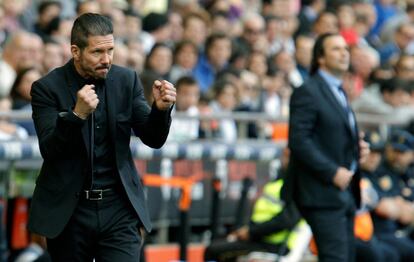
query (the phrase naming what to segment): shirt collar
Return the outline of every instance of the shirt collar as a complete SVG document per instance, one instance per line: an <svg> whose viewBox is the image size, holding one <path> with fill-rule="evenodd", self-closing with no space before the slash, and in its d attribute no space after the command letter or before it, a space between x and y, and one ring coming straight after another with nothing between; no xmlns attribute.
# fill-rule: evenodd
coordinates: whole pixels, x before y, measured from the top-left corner
<svg viewBox="0 0 414 262"><path fill-rule="evenodd" d="M342 80L338 78L326 71L321 69L319 69L318 72L331 88L333 87L337 88L342 85Z"/></svg>

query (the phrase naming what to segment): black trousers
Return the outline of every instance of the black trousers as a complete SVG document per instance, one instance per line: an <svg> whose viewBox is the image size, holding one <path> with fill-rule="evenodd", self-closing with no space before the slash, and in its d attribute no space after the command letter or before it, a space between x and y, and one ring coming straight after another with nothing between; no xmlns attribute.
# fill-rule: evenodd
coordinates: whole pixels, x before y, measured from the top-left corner
<svg viewBox="0 0 414 262"><path fill-rule="evenodd" d="M319 262L355 262L355 252L354 223L355 205L352 200L347 205L340 208L300 208L301 213L311 228L313 233L318 250L318 256Z"/></svg>
<svg viewBox="0 0 414 262"><path fill-rule="evenodd" d="M135 262L139 261L143 239L140 232L141 223L137 215L122 189L118 189L110 192L104 192L102 200L88 200L81 196L77 208L62 233L57 237L53 239L47 239L48 250L54 262L72 261L87 262L95 260L97 262L111 262L115 261L130 262Z"/></svg>

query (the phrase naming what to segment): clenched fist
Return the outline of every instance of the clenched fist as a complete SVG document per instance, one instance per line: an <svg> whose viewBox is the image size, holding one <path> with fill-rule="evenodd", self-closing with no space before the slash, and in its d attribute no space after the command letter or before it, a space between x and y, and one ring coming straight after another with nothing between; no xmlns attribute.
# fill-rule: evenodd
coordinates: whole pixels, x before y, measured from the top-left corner
<svg viewBox="0 0 414 262"><path fill-rule="evenodd" d="M72 111L81 118L86 119L91 113L95 111L99 102L99 100L94 88L96 87L93 85L84 85L77 93L77 99L75 107Z"/></svg>
<svg viewBox="0 0 414 262"><path fill-rule="evenodd" d="M154 83L152 88L153 92L154 99L156 106L159 110L167 110L175 103L176 99L176 90L173 84L165 80L159 81L161 80L156 80Z"/></svg>

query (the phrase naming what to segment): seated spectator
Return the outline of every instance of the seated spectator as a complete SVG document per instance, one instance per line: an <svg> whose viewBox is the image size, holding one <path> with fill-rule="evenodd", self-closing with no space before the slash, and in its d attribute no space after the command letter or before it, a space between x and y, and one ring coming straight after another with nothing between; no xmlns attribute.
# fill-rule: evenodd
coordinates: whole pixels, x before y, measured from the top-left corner
<svg viewBox="0 0 414 262"><path fill-rule="evenodd" d="M205 46L205 51L203 55L201 55L196 66L194 70L194 76L197 80L199 84L202 93L206 93L211 86L213 85L217 75L219 72L227 68L229 60L231 55L232 49L231 44L231 40L228 36L224 34L216 33L217 34L210 35L207 40Z"/></svg>
<svg viewBox="0 0 414 262"><path fill-rule="evenodd" d="M352 106L356 113L369 113L378 114L391 117L398 120L398 119L402 121L411 119L414 115L414 109L412 104L411 106L409 101L410 97L409 88L410 90L410 82L397 78L393 78L383 82L379 88L373 86L369 89L365 89L362 93L360 97L353 102Z"/></svg>
<svg viewBox="0 0 414 262"><path fill-rule="evenodd" d="M395 130L391 134L385 147L384 159L377 170L369 175L369 179L377 193L379 197L378 203L373 210L372 214L375 236L381 241L391 246L396 249L402 261L414 261L414 241L400 233L400 225L408 225L414 223L414 210L412 202L405 200L403 196L404 192L401 181L401 177L408 171L408 167L412 162L414 139L407 131Z"/></svg>
<svg viewBox="0 0 414 262"><path fill-rule="evenodd" d="M176 105L173 110L172 114L174 115L175 112L181 112L185 113L189 116L198 116L199 112L197 106L200 95L199 87L196 81L191 77L181 77L175 85L177 93L177 98ZM199 130L199 120L195 119L174 119L171 124L168 141L180 142L184 142L194 140L198 138Z"/></svg>
<svg viewBox="0 0 414 262"><path fill-rule="evenodd" d="M26 130L20 126L11 122L6 118L1 116L0 121L0 141L10 140L14 140L16 139L21 140L26 139L28 138L28 134ZM11 110L12 104L10 99L6 97L4 98L0 98L0 112L10 112Z"/></svg>
<svg viewBox="0 0 414 262"><path fill-rule="evenodd" d="M212 90L213 96L213 100L209 103L213 113L225 113L229 114L236 108L238 101L237 86L236 88L235 84L227 80L219 80L214 83ZM225 142L234 142L237 138L237 131L236 122L231 118L229 119L223 119L219 121L218 126L218 131L217 138Z"/></svg>
<svg viewBox="0 0 414 262"><path fill-rule="evenodd" d="M147 56L145 66L145 71L151 71L159 75L159 78L164 79L170 81L169 74L171 68L173 60L173 55L172 51L170 47L164 43L156 43L151 50Z"/></svg>
<svg viewBox="0 0 414 262"><path fill-rule="evenodd" d="M37 80L42 76L40 71L37 68L31 67L23 70L19 72L13 85L11 91L10 96L12 100L12 110L22 110L31 112L32 108L30 103L31 101L31 97L30 93L33 82ZM33 121L30 119L25 120L16 120L13 122L23 127L27 131L30 136L37 135L35 130Z"/></svg>
<svg viewBox="0 0 414 262"><path fill-rule="evenodd" d="M26 110L27 109L31 110L31 104L30 106L31 97L30 93L33 82L37 80L42 76L40 71L34 67L30 67L24 69L19 72L14 83L10 92L10 96L12 99L13 104L12 107L13 110L22 109Z"/></svg>
<svg viewBox="0 0 414 262"><path fill-rule="evenodd" d="M196 45L192 42L188 40L185 40L178 43L175 48L174 53L174 63L172 66L170 73L170 82L175 83L180 77L187 76L193 76L193 71L198 59L198 50Z"/></svg>

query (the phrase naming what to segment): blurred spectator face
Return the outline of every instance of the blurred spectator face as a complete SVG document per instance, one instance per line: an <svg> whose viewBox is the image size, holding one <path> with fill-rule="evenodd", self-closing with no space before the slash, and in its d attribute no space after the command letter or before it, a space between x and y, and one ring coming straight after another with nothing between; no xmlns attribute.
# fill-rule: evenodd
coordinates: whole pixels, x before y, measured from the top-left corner
<svg viewBox="0 0 414 262"><path fill-rule="evenodd" d="M79 3L78 12L78 16L79 16L85 13L98 13L98 15L101 11L99 3L97 1L93 1L89 0L90 1L86 1Z"/></svg>
<svg viewBox="0 0 414 262"><path fill-rule="evenodd" d="M275 18L277 17L270 19L269 19L266 24L266 36L269 42L271 42L275 40L280 35L283 30L283 27L288 25L280 18Z"/></svg>
<svg viewBox="0 0 414 262"><path fill-rule="evenodd" d="M204 20L198 17L194 16L189 16L186 20L184 27L183 37L184 39L193 41L197 46L203 46L204 43L206 39L208 32L207 25Z"/></svg>
<svg viewBox="0 0 414 262"><path fill-rule="evenodd" d="M355 14L353 8L349 5L343 5L339 7L338 12L338 17L339 27L342 29L347 29L353 27L353 26L355 22Z"/></svg>
<svg viewBox="0 0 414 262"><path fill-rule="evenodd" d="M311 63L312 56L312 52L315 40L313 38L305 36L300 36L296 39L296 43L295 58L297 63L305 68L309 68Z"/></svg>
<svg viewBox="0 0 414 262"><path fill-rule="evenodd" d="M284 20L285 26L282 27L282 35L286 38L294 37L293 36L295 32L296 32L299 25L299 21L297 17L295 16L291 16L289 17L285 17Z"/></svg>
<svg viewBox="0 0 414 262"><path fill-rule="evenodd" d="M413 163L414 159L414 155L413 150L400 151L395 149L390 145L387 145L386 148L385 152L385 156L388 162L393 168L399 172L403 173L406 172L407 168Z"/></svg>
<svg viewBox="0 0 414 262"><path fill-rule="evenodd" d="M16 90L19 95L26 100L29 101L31 100L31 96L30 93L31 87L34 81L38 80L42 75L41 74L37 69L33 69L28 71L27 71L22 78L18 86L17 85L17 90Z"/></svg>
<svg viewBox="0 0 414 262"><path fill-rule="evenodd" d="M178 88L177 89L177 110L181 111L185 111L194 106L197 106L200 95L200 93L199 88L197 84L184 84Z"/></svg>
<svg viewBox="0 0 414 262"><path fill-rule="evenodd" d="M288 74L293 70L295 69L296 65L293 57L292 56L292 55L285 51L282 51L275 55L274 60L276 67L286 74Z"/></svg>
<svg viewBox="0 0 414 262"><path fill-rule="evenodd" d="M215 40L207 51L207 54L209 62L213 65L213 67L217 69L221 69L227 64L231 54L231 43L230 39L225 38L221 38Z"/></svg>
<svg viewBox="0 0 414 262"><path fill-rule="evenodd" d="M380 163L382 158L382 156L381 152L373 151L371 151L368 155L365 162L362 163L361 166L362 169L370 172L374 172L376 170Z"/></svg>
<svg viewBox="0 0 414 262"><path fill-rule="evenodd" d="M138 17L130 15L126 15L128 16L125 16L125 22L126 38L137 38L141 31L141 25L142 27L141 21L142 20Z"/></svg>
<svg viewBox="0 0 414 262"><path fill-rule="evenodd" d="M213 15L211 26L211 32L214 33L220 32L221 33L227 33L232 31L232 27L230 22L225 16L221 15L215 15L214 17Z"/></svg>
<svg viewBox="0 0 414 262"><path fill-rule="evenodd" d="M44 46L43 64L44 72L48 72L57 67L62 66L64 62L63 57L63 53L61 48L59 44L55 43L46 43Z"/></svg>
<svg viewBox="0 0 414 262"><path fill-rule="evenodd" d="M59 16L61 11L61 8L59 4L57 3L55 4L51 4L46 7L43 11L43 12L39 14L38 18L38 22L41 27L45 27L49 24L51 20Z"/></svg>
<svg viewBox="0 0 414 262"><path fill-rule="evenodd" d="M30 34L26 32L19 32L11 38L10 42L6 44L6 46L4 50L3 57L16 71L18 71L23 68L33 66L33 60L31 51L32 49L31 43L32 39Z"/></svg>
<svg viewBox="0 0 414 262"><path fill-rule="evenodd" d="M12 16L12 17L21 15L27 7L28 5L28 0L3 0L2 2L2 6L7 16Z"/></svg>
<svg viewBox="0 0 414 262"><path fill-rule="evenodd" d="M284 72L279 71L272 75L268 75L265 79L263 83L263 87L269 94L273 94L280 93L283 88L288 85L286 80L286 76Z"/></svg>
<svg viewBox="0 0 414 262"><path fill-rule="evenodd" d="M224 12L228 12L230 8L230 1L224 0L215 0L213 4L210 9L210 12L220 12L218 11Z"/></svg>
<svg viewBox="0 0 414 262"><path fill-rule="evenodd" d="M144 68L145 60L146 56L141 42L135 39L136 40L132 40L128 41L128 45L127 45L129 50L128 53L129 53L128 58L128 65L136 71L138 72L142 72Z"/></svg>
<svg viewBox="0 0 414 262"><path fill-rule="evenodd" d="M399 48L403 50L413 41L414 41L414 25L411 23L410 23L402 25L396 32L395 35L395 42Z"/></svg>
<svg viewBox="0 0 414 262"><path fill-rule="evenodd" d="M170 39L175 42L182 40L183 36L183 30L184 32L183 25L183 20L180 14L176 13L177 12L173 12L169 15L168 20L169 18L170 32Z"/></svg>
<svg viewBox="0 0 414 262"><path fill-rule="evenodd" d="M394 107L399 107L407 105L409 105L411 97L410 98L410 94L408 90L400 89L396 89L395 91L391 92L385 91L383 94L383 100L390 105Z"/></svg>
<svg viewBox="0 0 414 262"><path fill-rule="evenodd" d="M243 103L250 103L255 102L252 100L256 99L257 95L258 95L259 79L257 75L249 71L245 70L243 70L240 77L241 82L238 86L238 92L240 100Z"/></svg>
<svg viewBox="0 0 414 262"><path fill-rule="evenodd" d="M396 76L403 79L410 80L414 80L414 56L404 55L403 55L398 62L396 66Z"/></svg>
<svg viewBox="0 0 414 262"><path fill-rule="evenodd" d="M184 44L177 52L175 56L175 63L186 69L192 69L196 65L198 57L198 52L197 47L191 44Z"/></svg>
<svg viewBox="0 0 414 262"><path fill-rule="evenodd" d="M115 50L113 58L113 64L114 64L126 67L128 66L128 48L125 44L117 42L115 45Z"/></svg>
<svg viewBox="0 0 414 262"><path fill-rule="evenodd" d="M237 103L237 90L235 86L231 84L226 84L222 89L219 94L217 94L216 100L224 110L228 110L231 111L236 107Z"/></svg>
<svg viewBox="0 0 414 262"><path fill-rule="evenodd" d="M165 46L158 46L153 50L151 55L147 57L148 61L148 68L153 70L161 75L165 75L166 74L170 71L172 64L172 53L171 49Z"/></svg>
<svg viewBox="0 0 414 262"><path fill-rule="evenodd" d="M244 25L243 38L248 42L251 47L254 47L257 42L261 40L260 39L264 37L265 28L265 24L263 18L259 16L252 16L245 21Z"/></svg>
<svg viewBox="0 0 414 262"><path fill-rule="evenodd" d="M367 49L359 47L356 46L351 49L351 64L355 72L358 76L362 77L362 79L367 80L370 76L374 69L378 67L379 65L379 59L373 56Z"/></svg>
<svg viewBox="0 0 414 262"><path fill-rule="evenodd" d="M73 26L74 20L70 19L62 19L57 30L56 35L53 36L55 37L59 37L63 38L67 41L70 42L71 30Z"/></svg>
<svg viewBox="0 0 414 262"><path fill-rule="evenodd" d="M267 59L265 54L261 52L252 52L250 55L248 63L248 68L251 72L255 73L258 77L264 77L266 74L268 68L267 63Z"/></svg>
<svg viewBox="0 0 414 262"><path fill-rule="evenodd" d="M294 15L295 9L295 5L294 7L295 1L287 0L272 0L272 14L282 17L288 17Z"/></svg>
<svg viewBox="0 0 414 262"><path fill-rule="evenodd" d="M38 35L34 34L30 34L30 38L31 40L29 49L31 54L31 58L30 61L28 61L26 66L37 66L41 65L43 60L43 56L44 52L43 51L43 47L44 45L42 40Z"/></svg>
<svg viewBox="0 0 414 262"><path fill-rule="evenodd" d="M353 4L353 9L357 18L360 17L364 19L368 30L372 28L375 24L377 20L377 15L376 11L374 7L371 3L359 2L360 3L356 2L358 3Z"/></svg>
<svg viewBox="0 0 414 262"><path fill-rule="evenodd" d="M126 37L126 25L125 27L126 21L125 16L122 10L115 8L114 7L111 11L111 17L113 24L114 37L116 38L120 38L122 39Z"/></svg>
<svg viewBox="0 0 414 262"><path fill-rule="evenodd" d="M326 13L321 14L321 16L315 22L314 27L313 25L314 33L317 35L321 35L327 33L337 33L338 31L338 20L336 16L334 14L326 12Z"/></svg>

